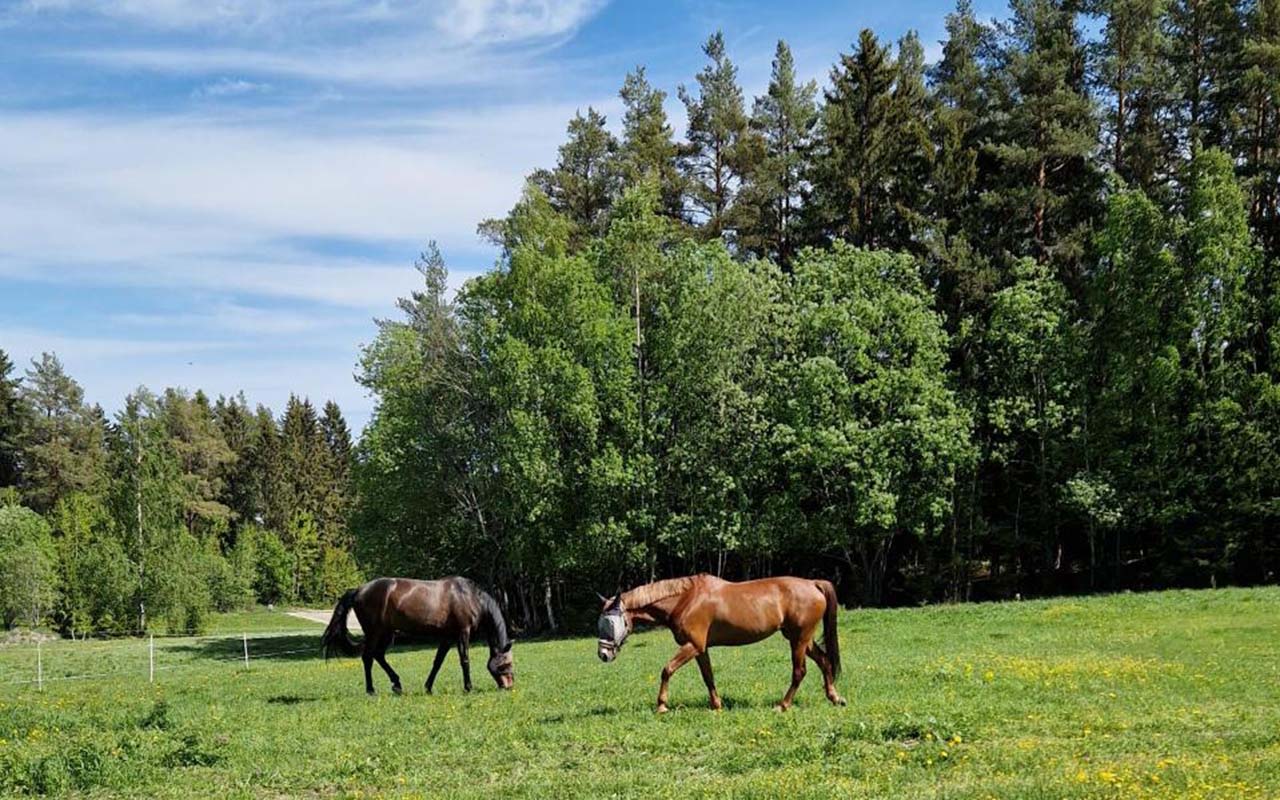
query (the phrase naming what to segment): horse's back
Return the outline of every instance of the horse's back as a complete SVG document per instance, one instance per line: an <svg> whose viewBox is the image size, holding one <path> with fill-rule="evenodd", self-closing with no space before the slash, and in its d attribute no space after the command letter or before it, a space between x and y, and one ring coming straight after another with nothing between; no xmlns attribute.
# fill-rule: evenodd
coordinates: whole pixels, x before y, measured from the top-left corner
<svg viewBox="0 0 1280 800"><path fill-rule="evenodd" d="M460 630L474 625L478 610L476 599L477 589L471 580L459 576L431 580L395 577L385 577L372 580L360 588L358 595L363 612L387 628L411 633L434 634L455 634Z"/></svg>
<svg viewBox="0 0 1280 800"><path fill-rule="evenodd" d="M825 600L815 580L786 576L780 576L739 582L724 581L718 578L704 584L705 598L702 604L709 613L709 644L744 644L759 640L780 630L808 629L820 618L825 608Z"/></svg>

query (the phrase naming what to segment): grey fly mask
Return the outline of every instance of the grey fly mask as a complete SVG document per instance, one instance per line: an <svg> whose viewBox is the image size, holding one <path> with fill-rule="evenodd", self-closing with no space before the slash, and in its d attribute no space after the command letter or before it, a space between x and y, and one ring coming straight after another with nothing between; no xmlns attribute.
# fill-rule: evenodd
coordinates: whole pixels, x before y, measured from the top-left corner
<svg viewBox="0 0 1280 800"><path fill-rule="evenodd" d="M624 612L620 604L600 616L598 622L598 641L601 660L610 660L615 657L629 634Z"/></svg>

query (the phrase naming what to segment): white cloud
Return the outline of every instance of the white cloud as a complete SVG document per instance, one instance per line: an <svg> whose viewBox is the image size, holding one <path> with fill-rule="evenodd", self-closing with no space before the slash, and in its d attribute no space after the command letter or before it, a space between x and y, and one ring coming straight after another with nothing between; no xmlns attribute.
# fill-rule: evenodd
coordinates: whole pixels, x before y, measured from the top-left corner
<svg viewBox="0 0 1280 800"><path fill-rule="evenodd" d="M455 43L504 41L516 42L555 37L570 33L597 13L607 0L381 0L377 3L366 0L27 0L25 7L34 14L87 15L120 20L157 28L182 29L214 28L242 35L269 34L274 26L320 30L343 28L352 34L354 26L396 26L423 31L430 30L447 35Z"/></svg>
<svg viewBox="0 0 1280 800"><path fill-rule="evenodd" d="M305 299L362 308L386 308L412 275L407 265L426 239L436 238L451 259L489 260L473 232L480 219L503 214L519 195L522 176L534 166L551 161L572 106L524 106L399 118L384 127L326 132L185 117L134 119L104 115L0 113L0 274L49 281L87 280L96 285L193 287ZM394 256L373 259L334 254L296 242L334 239L375 243Z"/></svg>
<svg viewBox="0 0 1280 800"><path fill-rule="evenodd" d="M193 91L193 97L224 97L258 93L262 93L270 90L270 84L249 81L242 79L233 79L225 77L200 87Z"/></svg>
<svg viewBox="0 0 1280 800"><path fill-rule="evenodd" d="M121 23L130 32L183 32L183 39L158 45L153 37L98 36L102 44L53 47L50 54L112 68L143 69L179 75L201 75L230 71L322 82L403 88L409 87L538 84L547 81L553 72L540 56L572 34L605 5L605 0L353 0L27 0L28 14L40 15L74 29L98 21Z"/></svg>
<svg viewBox="0 0 1280 800"><path fill-rule="evenodd" d="M558 36L569 33L596 14L605 4L604 0L454 0L445 4L437 18L437 24L459 41L488 41L531 39Z"/></svg>

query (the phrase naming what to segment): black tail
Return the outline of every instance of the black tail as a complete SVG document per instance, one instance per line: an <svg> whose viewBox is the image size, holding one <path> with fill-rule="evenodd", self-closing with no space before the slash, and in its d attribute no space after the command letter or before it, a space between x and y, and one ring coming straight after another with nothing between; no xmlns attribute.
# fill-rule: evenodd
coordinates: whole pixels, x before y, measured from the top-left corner
<svg viewBox="0 0 1280 800"><path fill-rule="evenodd" d="M841 669L841 663L838 636L837 614L838 610L838 600L834 586L830 581L820 580L815 583L826 598L826 607L823 623L823 643L822 647L831 663L834 676L839 676Z"/></svg>
<svg viewBox="0 0 1280 800"><path fill-rule="evenodd" d="M337 603L330 621L323 634L321 642L326 658L336 654L351 656L359 654L360 650L359 643L351 638L347 626L347 616L354 604L358 589L351 589L344 594Z"/></svg>

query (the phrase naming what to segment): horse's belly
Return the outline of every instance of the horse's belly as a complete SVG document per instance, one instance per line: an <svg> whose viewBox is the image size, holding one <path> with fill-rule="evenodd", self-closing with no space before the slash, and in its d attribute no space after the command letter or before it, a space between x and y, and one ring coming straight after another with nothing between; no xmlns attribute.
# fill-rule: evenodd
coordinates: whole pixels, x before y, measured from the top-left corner
<svg viewBox="0 0 1280 800"><path fill-rule="evenodd" d="M753 627L741 627L730 624L718 623L712 625L709 631L707 646L732 646L753 644L767 638L777 632L778 627L757 628Z"/></svg>

